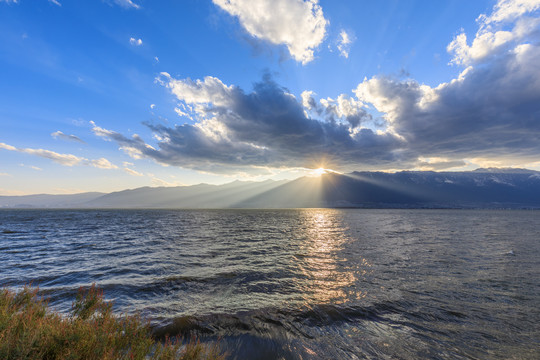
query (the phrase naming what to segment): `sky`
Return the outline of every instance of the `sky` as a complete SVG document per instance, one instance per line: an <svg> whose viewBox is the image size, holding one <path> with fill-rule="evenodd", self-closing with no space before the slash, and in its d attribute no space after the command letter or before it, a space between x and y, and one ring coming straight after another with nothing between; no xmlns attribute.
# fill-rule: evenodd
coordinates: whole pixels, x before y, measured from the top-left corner
<svg viewBox="0 0 540 360"><path fill-rule="evenodd" d="M0 0L0 196L43 193L62 194L92 191L108 192L145 186L176 186L202 183L219 184L240 180L288 179L321 173L320 167L338 172L419 170L460 171L486 167L514 167L540 169L540 0L378 0L185 0L179 1L117 0Z"/></svg>

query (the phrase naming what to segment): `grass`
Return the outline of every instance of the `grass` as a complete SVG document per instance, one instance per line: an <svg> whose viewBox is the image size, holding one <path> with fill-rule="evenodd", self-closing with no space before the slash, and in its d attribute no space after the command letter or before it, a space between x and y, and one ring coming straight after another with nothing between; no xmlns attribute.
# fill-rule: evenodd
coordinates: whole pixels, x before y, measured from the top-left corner
<svg viewBox="0 0 540 360"><path fill-rule="evenodd" d="M27 287L16 293L7 289L0 290L0 359L74 359L104 359L142 359L221 360L226 358L217 344L204 345L194 338L185 344L180 341L168 339L163 342L156 341L151 335L150 325L138 316L115 316L112 312L112 303L104 301L102 290L93 285L87 290L80 289L68 316L63 316L50 310L46 301L37 296L38 289Z"/></svg>

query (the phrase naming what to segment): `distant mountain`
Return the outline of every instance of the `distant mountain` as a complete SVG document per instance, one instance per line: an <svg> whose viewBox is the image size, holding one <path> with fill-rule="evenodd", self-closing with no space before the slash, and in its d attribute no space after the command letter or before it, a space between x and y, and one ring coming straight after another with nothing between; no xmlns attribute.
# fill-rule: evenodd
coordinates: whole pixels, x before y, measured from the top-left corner
<svg viewBox="0 0 540 360"><path fill-rule="evenodd" d="M499 172L494 169L480 169L470 172L437 172L405 171L396 173L374 172L355 172L348 174L329 173L317 178L300 178L289 182L238 204L239 207L260 207L263 203L268 207L335 207L388 208L540 208L540 172L520 169L504 169Z"/></svg>
<svg viewBox="0 0 540 360"><path fill-rule="evenodd" d="M392 174L377 172L355 172L344 176L332 176L325 189L323 197L327 206L380 207L477 208L540 208L540 172L520 169L504 169L500 171L493 169L479 169L472 172L415 172L405 171Z"/></svg>
<svg viewBox="0 0 540 360"><path fill-rule="evenodd" d="M0 196L0 208L69 208L78 207L82 204L104 195L106 193L94 192L87 192L78 194L56 195L42 194L19 196Z"/></svg>
<svg viewBox="0 0 540 360"><path fill-rule="evenodd" d="M168 187L160 187L156 188L146 187L110 193L94 199L80 205L83 207L106 208L226 208L235 207L238 203L246 200L258 194L267 192L286 183L287 181L278 181L268 180L263 182L248 182L236 181L222 185L214 185L202 184L190 186Z"/></svg>
<svg viewBox="0 0 540 360"><path fill-rule="evenodd" d="M0 196L0 207L77 208L282 208L327 207L394 208L540 208L540 172L523 169L499 169L489 168L466 172L439 172L405 171L396 173L374 172L355 172L348 174L328 173L318 177L304 177L289 181L242 182L238 181L222 185L214 185L202 184L190 186L150 188L146 187L110 193L88 193L69 195Z"/></svg>

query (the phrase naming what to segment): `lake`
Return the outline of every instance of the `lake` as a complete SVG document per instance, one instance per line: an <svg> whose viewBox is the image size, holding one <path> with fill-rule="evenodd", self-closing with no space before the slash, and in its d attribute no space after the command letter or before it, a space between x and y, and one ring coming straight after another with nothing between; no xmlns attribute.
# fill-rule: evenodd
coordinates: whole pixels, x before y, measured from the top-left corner
<svg viewBox="0 0 540 360"><path fill-rule="evenodd" d="M198 335L202 341L219 340L235 359L422 359L538 359L540 355L540 211L308 209L278 210L232 210L0 210L0 285L16 289L30 283L39 287L55 309L67 312L79 287L95 283L102 288L118 313L138 311L151 321L157 335Z"/></svg>

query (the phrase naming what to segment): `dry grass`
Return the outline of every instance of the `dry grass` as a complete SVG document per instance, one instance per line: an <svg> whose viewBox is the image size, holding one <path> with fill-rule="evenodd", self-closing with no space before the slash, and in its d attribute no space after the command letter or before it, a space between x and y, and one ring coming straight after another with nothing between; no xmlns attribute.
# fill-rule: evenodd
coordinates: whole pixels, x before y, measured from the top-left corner
<svg viewBox="0 0 540 360"><path fill-rule="evenodd" d="M112 312L112 303L103 301L103 292L94 286L85 291L80 289L69 316L64 317L48 309L47 303L36 295L38 290L27 287L17 293L6 289L0 290L0 359L105 359L180 359L184 360L207 359L226 359L217 344L205 345L194 339L185 344L169 339L164 342L157 342L152 337L148 323L141 320L140 316L114 316Z"/></svg>

